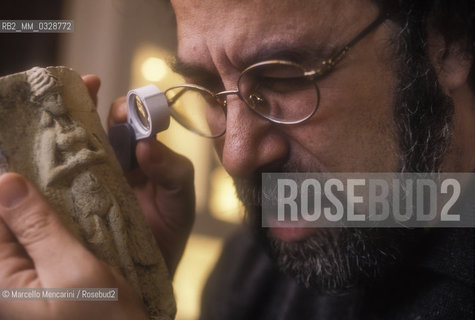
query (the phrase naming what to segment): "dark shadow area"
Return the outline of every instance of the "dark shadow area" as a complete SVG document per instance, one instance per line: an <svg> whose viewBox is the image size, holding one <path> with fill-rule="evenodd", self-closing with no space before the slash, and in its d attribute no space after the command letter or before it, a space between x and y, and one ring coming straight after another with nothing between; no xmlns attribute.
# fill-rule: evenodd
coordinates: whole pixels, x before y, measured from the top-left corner
<svg viewBox="0 0 475 320"><path fill-rule="evenodd" d="M34 66L47 66L56 64L58 51L58 34L52 33L0 33L0 76L18 72L26 70ZM0 20L52 20L61 19L62 0L35 1L27 0L2 0L0 4Z"/></svg>

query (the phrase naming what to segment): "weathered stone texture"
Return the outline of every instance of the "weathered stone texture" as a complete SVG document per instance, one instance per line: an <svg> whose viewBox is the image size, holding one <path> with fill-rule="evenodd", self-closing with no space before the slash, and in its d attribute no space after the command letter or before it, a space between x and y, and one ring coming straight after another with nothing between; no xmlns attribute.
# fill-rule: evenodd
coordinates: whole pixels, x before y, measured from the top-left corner
<svg viewBox="0 0 475 320"><path fill-rule="evenodd" d="M39 188L59 214L65 225L99 258L119 270L142 297L152 319L173 319L176 311L170 277L164 261L141 212L132 190L128 185L101 126L95 107L81 78L71 70L63 67L46 68L36 68L20 73L0 78L0 173L7 171L17 172L25 176Z"/></svg>

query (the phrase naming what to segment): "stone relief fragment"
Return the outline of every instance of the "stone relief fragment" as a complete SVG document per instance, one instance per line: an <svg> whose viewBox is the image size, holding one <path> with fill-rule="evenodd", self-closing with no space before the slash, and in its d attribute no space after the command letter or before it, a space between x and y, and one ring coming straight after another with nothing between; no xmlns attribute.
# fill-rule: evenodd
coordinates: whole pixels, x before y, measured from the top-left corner
<svg viewBox="0 0 475 320"><path fill-rule="evenodd" d="M174 319L176 309L169 273L151 232L148 227L133 193L126 181L102 128L93 103L81 78L71 70L63 67L51 68L34 68L25 72L0 78L0 174L7 171L17 172L25 176L41 190L69 229L79 239L99 258L120 271L143 299L151 319Z"/></svg>

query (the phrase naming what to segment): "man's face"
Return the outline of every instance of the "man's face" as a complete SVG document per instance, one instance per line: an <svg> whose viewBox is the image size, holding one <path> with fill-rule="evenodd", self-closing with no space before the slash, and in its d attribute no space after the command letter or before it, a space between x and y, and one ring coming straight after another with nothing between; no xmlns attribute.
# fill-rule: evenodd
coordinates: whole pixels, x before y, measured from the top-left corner
<svg viewBox="0 0 475 320"><path fill-rule="evenodd" d="M395 91L398 84L397 69L391 44L394 27L389 21L378 27L355 45L331 73L318 81L321 96L318 110L314 116L302 124L291 126L273 124L255 114L236 96L229 96L227 103L227 124L225 136L216 140L216 150L224 166L235 181L238 193L254 223L259 224L260 173L276 171L293 172L392 172L401 167L394 114ZM240 74L247 66L263 60L278 59L291 60L311 69L343 47L373 21L379 14L378 8L367 1L264 1L194 1L174 0L173 4L177 18L179 47L178 56L182 63L189 66L186 81L207 87L215 92L235 89ZM369 264L364 273L378 273L372 267L386 257L394 258L398 241L405 236L394 230L382 234L357 230L318 230L307 228L280 228L271 230L267 237L279 264L305 283L313 272L317 275L317 286L334 288L346 286L352 281L353 269L338 272L346 266Z"/></svg>
<svg viewBox="0 0 475 320"><path fill-rule="evenodd" d="M236 96L229 96L227 103L227 124L225 136L216 141L216 148L223 165L232 177L238 180L255 179L260 172L285 169L291 171L381 172L394 171L398 166L392 111L395 76L390 64L392 55L388 48L390 29L387 25L381 25L357 44L327 77L318 81L321 97L319 107L315 115L304 123L293 126L276 125L256 115ZM186 77L188 82L200 84L214 91L235 89L240 72L252 63L275 58L287 58L290 51L295 58L302 56L304 60L292 59L308 68L313 68L340 49L373 21L379 13L379 9L369 3L356 1L300 1L297 6L294 1L173 1L177 18L179 47L178 58L194 70ZM294 230L273 230L287 240L298 240L305 236L306 229Z"/></svg>

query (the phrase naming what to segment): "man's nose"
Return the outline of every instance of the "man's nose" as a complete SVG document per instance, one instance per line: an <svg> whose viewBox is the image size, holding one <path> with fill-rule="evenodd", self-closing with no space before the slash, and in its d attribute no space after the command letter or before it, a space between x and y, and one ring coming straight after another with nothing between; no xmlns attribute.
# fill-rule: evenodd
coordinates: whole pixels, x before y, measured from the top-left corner
<svg viewBox="0 0 475 320"><path fill-rule="evenodd" d="M224 140L218 148L221 148L221 158L223 165L230 175L234 177L250 177L260 169L271 166L287 156L288 150L287 142L284 135L275 124L253 112L238 96L231 95L227 97L227 125Z"/></svg>

